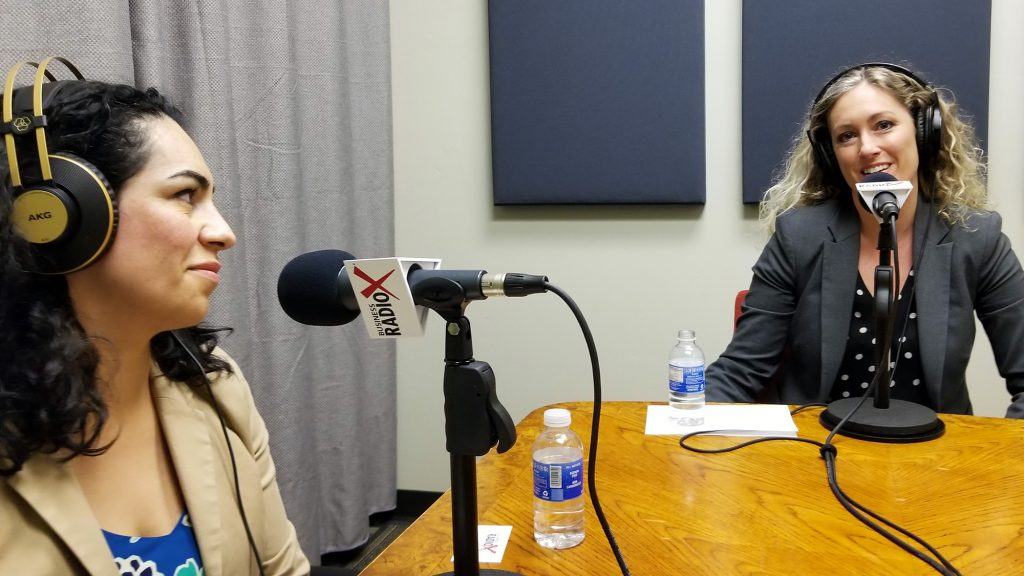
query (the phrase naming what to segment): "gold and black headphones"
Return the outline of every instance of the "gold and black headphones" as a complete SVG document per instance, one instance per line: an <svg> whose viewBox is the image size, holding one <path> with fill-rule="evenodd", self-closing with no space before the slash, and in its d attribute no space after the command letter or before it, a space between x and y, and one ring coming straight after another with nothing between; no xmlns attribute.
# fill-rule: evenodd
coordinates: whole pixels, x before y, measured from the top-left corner
<svg viewBox="0 0 1024 576"><path fill-rule="evenodd" d="M929 92L928 101L923 105L910 111L915 121L915 135L919 158L920 170L925 170L934 165L941 143L942 119L938 93L927 82L906 68L895 64L878 62L858 64L837 74L824 85L815 98L811 108L813 110L831 86L846 74L854 70L878 67L902 74ZM807 133L817 165L830 177L836 178L838 182L845 183L839 169L827 126L822 126L813 132L809 129Z"/></svg>
<svg viewBox="0 0 1024 576"><path fill-rule="evenodd" d="M65 274L83 269L98 259L113 241L117 229L118 213L115 194L104 175L87 161L71 154L60 152L50 153L47 146L45 102L49 102L63 87L85 78L70 61L61 57L51 57L39 62L20 62L8 72L4 88L0 132L4 139L13 196L12 220L15 230L30 243L35 259L35 272L46 274ZM30 137L30 132L34 133L38 161L35 173L21 174L16 146ZM37 68L33 85L14 90L14 81L19 70L26 64ZM46 68L54 60L62 62L78 80L56 81Z"/></svg>

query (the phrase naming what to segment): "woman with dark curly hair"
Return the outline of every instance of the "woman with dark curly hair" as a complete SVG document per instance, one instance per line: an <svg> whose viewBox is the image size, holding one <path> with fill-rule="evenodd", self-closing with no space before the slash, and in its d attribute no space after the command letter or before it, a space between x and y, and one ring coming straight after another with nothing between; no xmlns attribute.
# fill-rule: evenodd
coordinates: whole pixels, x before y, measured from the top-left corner
<svg viewBox="0 0 1024 576"><path fill-rule="evenodd" d="M731 344L706 373L708 398L714 401L767 401L796 404L837 400L864 395L874 378L873 270L878 262L879 221L858 198L856 184L879 172L913 187L893 226L898 258L896 286L901 289L892 341L891 380L878 385L889 387L892 398L923 405L939 412L969 414L972 409L964 376L975 337L975 313L984 327L1011 398L1007 417L1024 418L1024 271L1001 228L1001 216L988 210L982 157L970 125L961 118L951 94L943 94L903 67L874 63L856 66L840 73L820 91L785 163L784 171L760 204L762 221L772 236L753 269L754 275Z"/></svg>
<svg viewBox="0 0 1024 576"><path fill-rule="evenodd" d="M179 124L182 115L155 91L91 81L47 82L44 92L47 146L52 155L85 161L104 175L116 201L116 231L108 247L87 265L67 274L43 273L46 258L14 224L17 189L7 177L0 195L0 574L231 574L306 574L310 570L279 496L265 428L237 366L217 347L217 330L199 327L219 278L219 253L235 244L234 234L214 205L214 179L197 146ZM33 139L24 135L17 142L17 172L26 177L40 171Z"/></svg>

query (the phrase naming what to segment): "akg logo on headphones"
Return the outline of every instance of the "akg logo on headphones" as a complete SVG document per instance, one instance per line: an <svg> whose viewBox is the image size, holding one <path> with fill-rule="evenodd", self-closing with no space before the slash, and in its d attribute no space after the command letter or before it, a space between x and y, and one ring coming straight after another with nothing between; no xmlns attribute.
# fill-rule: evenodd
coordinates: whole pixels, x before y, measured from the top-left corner
<svg viewBox="0 0 1024 576"><path fill-rule="evenodd" d="M24 116L13 119L11 123L13 130L16 134L23 134L28 131L31 126L31 118L27 116Z"/></svg>
<svg viewBox="0 0 1024 576"><path fill-rule="evenodd" d="M28 221L38 221L52 218L52 213L48 211L29 215Z"/></svg>

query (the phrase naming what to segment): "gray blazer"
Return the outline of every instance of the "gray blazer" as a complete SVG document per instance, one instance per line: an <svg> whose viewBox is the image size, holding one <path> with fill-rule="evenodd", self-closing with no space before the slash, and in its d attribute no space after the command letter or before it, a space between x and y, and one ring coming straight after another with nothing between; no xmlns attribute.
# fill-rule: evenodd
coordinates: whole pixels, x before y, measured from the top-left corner
<svg viewBox="0 0 1024 576"><path fill-rule="evenodd" d="M753 278L732 341L722 355L706 371L708 400L724 402L766 401L793 404L828 401L846 346L858 270L859 222L851 202L832 200L819 205L799 208L778 218L775 231L753 269ZM951 226L942 219L928 202L920 199L914 225L915 253L923 247L922 261L915 275L919 347L925 383L935 411L969 414L972 410L964 376L975 337L975 311L992 344L997 366L1012 398L1006 417L1024 418L1024 272L1001 228L1001 217L993 212L974 212L965 226ZM777 378L771 379L782 363L784 349L787 357Z"/></svg>

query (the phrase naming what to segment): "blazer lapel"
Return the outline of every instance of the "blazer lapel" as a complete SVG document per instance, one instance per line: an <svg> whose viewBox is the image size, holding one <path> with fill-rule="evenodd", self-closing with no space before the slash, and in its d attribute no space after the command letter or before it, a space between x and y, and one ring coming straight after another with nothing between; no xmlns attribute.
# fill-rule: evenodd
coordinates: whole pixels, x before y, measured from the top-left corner
<svg viewBox="0 0 1024 576"><path fill-rule="evenodd" d="M209 429L204 413L193 407L184 383L172 382L160 374L155 367L151 377L151 387L158 414L199 547L206 576L223 576L222 546L223 540L221 515L216 477L215 451L209 436Z"/></svg>
<svg viewBox="0 0 1024 576"><path fill-rule="evenodd" d="M950 232L948 224L936 213L933 204L921 201L918 205L915 221L915 251L919 245L923 250L919 270L915 270L915 293L918 328L919 350L925 383L932 401L941 410L941 392L947 339L951 274L950 276L953 242L945 242Z"/></svg>
<svg viewBox="0 0 1024 576"><path fill-rule="evenodd" d="M858 272L859 228L857 217L848 202L842 202L835 218L828 228L831 236L824 241L822 263L821 330L821 366L820 397L828 398L841 363L846 344L853 304L853 296Z"/></svg>
<svg viewBox="0 0 1024 576"><path fill-rule="evenodd" d="M92 576L116 576L117 572L113 557L92 511L78 482L67 465L60 463L54 455L36 454L26 461L22 469L8 480L8 485L15 491L43 518Z"/></svg>

